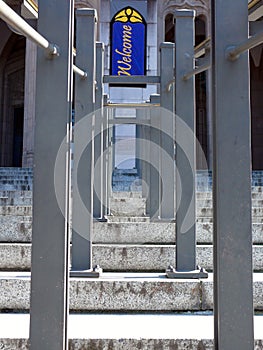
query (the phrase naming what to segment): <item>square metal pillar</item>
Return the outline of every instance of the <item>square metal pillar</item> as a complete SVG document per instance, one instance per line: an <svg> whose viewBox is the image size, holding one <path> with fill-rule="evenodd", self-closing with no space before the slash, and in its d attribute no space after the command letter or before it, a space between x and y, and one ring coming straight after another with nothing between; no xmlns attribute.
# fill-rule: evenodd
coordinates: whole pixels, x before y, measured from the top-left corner
<svg viewBox="0 0 263 350"><path fill-rule="evenodd" d="M95 82L96 60L96 33L97 15L96 10L90 9L76 9L76 46L77 50L76 65L87 71L87 78L85 79L76 75L75 84L75 114L74 137L74 150L72 184L73 193L72 232L72 265L71 276L74 277L99 277L99 269L92 269L92 240L93 218L93 195L94 173L94 133L95 115L94 111L95 107Z"/></svg>
<svg viewBox="0 0 263 350"><path fill-rule="evenodd" d="M160 118L160 108L150 107L150 127L145 127L144 129L146 133L146 140L150 139L150 145L149 149L150 153L150 161L145 163L146 167L146 175L148 167L149 176L149 187L148 196L146 202L146 213L150 216L151 220L159 219L160 215L160 176ZM160 94L151 94L150 97L150 104L156 104L160 103Z"/></svg>
<svg viewBox="0 0 263 350"><path fill-rule="evenodd" d="M96 77L95 100L95 123L94 150L94 174L93 209L93 215L95 219L101 219L103 215L102 213L103 205L103 84L104 58L104 44L97 42L96 45Z"/></svg>
<svg viewBox="0 0 263 350"><path fill-rule="evenodd" d="M176 268L169 267L166 275L170 278L205 278L209 275L201 268L197 267L196 262L196 190L195 185L196 163L195 111L195 91L194 76L184 81L183 76L194 69L194 23L195 11L191 10L175 10L176 24L176 121L175 125L176 157L176 255Z"/></svg>
<svg viewBox="0 0 263 350"><path fill-rule="evenodd" d="M162 199L160 205L160 219L174 220L175 216L175 166L174 141L175 137L174 132L175 118L174 114L175 110L174 99L175 101L174 88L175 60L175 45L172 43L162 43L160 46L160 69L161 73L160 78L160 95L161 115L160 125L161 131L161 144L160 171L162 183Z"/></svg>
<svg viewBox="0 0 263 350"><path fill-rule="evenodd" d="M239 58L234 61L228 60L226 48L246 41L248 37L248 5L246 0L224 1L213 0L212 5L212 70L213 102L213 177L214 227L214 310L215 332L215 350L227 349L254 350L253 317L252 247L251 200L251 142L249 80L249 60L248 53L241 54Z"/></svg>
<svg viewBox="0 0 263 350"><path fill-rule="evenodd" d="M69 171L69 141L62 150L62 165L56 169L59 180L59 189L54 186L54 179L57 155L63 140L67 135L71 121L72 96L73 32L73 19L74 1L38 0L39 9L38 28L40 33L59 46L59 57L53 58L47 56L43 49L38 49L37 60L36 109L34 171L32 247L31 280L30 325L29 349L34 350L58 349L63 350L68 349L67 325L69 308L68 303L69 265L68 183ZM57 190L60 194L60 207L56 196Z"/></svg>

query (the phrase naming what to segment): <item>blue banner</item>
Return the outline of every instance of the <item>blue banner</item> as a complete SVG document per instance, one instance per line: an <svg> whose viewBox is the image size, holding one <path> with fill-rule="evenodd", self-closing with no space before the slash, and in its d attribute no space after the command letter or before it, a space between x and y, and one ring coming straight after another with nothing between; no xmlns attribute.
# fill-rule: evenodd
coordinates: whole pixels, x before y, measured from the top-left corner
<svg viewBox="0 0 263 350"><path fill-rule="evenodd" d="M123 9L115 15L112 21L111 34L111 75L125 76L138 75L146 75L146 24L142 16L137 11L130 7Z"/></svg>

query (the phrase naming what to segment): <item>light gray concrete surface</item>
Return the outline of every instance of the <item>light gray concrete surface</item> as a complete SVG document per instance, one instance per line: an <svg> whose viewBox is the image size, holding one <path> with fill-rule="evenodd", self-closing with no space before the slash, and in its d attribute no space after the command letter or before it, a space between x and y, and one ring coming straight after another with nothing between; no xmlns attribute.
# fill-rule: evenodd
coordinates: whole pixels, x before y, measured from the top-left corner
<svg viewBox="0 0 263 350"><path fill-rule="evenodd" d="M146 204L146 199L142 198L138 198L134 197L136 198L111 198L110 203L110 210L112 215L119 216L145 216Z"/></svg>
<svg viewBox="0 0 263 350"><path fill-rule="evenodd" d="M68 331L69 333L69 349L72 350L96 349L100 350L112 349L123 350L140 349L195 350L213 350L213 316L205 314L197 314L193 315L183 314L154 314L142 315L120 314L110 314L106 315L100 314L70 314L69 319ZM0 345L2 349L15 350L19 349L28 350L29 324L29 314L0 314ZM255 350L263 350L262 336L263 322L263 316L254 316Z"/></svg>
<svg viewBox="0 0 263 350"><path fill-rule="evenodd" d="M101 244L95 244L93 247L93 264L101 266L104 270L111 271L158 271L163 272L170 265L175 265L175 245L127 245L113 244L109 245ZM26 271L30 270L31 262L31 244L19 243L2 243L0 246L0 270ZM210 245L197 245L197 264L202 267L210 271L213 269L213 247ZM254 271L263 271L263 246L253 246L253 253Z"/></svg>
<svg viewBox="0 0 263 350"><path fill-rule="evenodd" d="M175 224L162 222L149 222L149 218L145 217L108 217L109 219L108 223L100 222L95 222L94 225L93 241L97 243L175 243ZM31 242L32 230L32 216L20 216L8 215L6 216L0 216L0 242ZM198 243L211 244L213 237L213 227L212 218L198 218L196 225ZM263 222L254 222L252 225L253 244L263 244Z"/></svg>
<svg viewBox="0 0 263 350"><path fill-rule="evenodd" d="M212 310L213 304L213 282L211 273L208 279L196 280L175 280L167 279L164 274L152 273L103 273L99 279L90 279L72 278L70 284L70 309L83 312L87 311L102 312L118 311L123 312L127 312L134 311L138 312L145 311L149 312L176 311L197 311ZM30 273L22 272L0 272L0 310L29 310L30 279ZM254 273L254 302L255 310L259 311L263 310L263 273Z"/></svg>
<svg viewBox="0 0 263 350"><path fill-rule="evenodd" d="M31 242L32 236L32 217L30 216L19 216L10 215L6 216L0 216L0 242Z"/></svg>
<svg viewBox="0 0 263 350"><path fill-rule="evenodd" d="M8 215L15 216L31 216L32 214L32 206L23 206L11 205L9 206L0 206L0 215L5 216L10 216Z"/></svg>

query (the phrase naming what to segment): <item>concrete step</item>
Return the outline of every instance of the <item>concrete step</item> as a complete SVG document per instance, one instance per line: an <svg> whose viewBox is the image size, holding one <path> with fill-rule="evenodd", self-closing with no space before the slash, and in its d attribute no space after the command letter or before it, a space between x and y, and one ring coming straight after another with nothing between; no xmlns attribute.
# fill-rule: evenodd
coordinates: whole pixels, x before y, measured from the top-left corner
<svg viewBox="0 0 263 350"><path fill-rule="evenodd" d="M127 191L113 191L112 194L112 198L116 199L119 198L142 198L142 192L138 192L137 190L137 192Z"/></svg>
<svg viewBox="0 0 263 350"><path fill-rule="evenodd" d="M110 211L112 215L117 216L139 216L137 217L145 216L146 210L146 199L144 198L136 198L132 197L134 198L111 198L110 201Z"/></svg>
<svg viewBox="0 0 263 350"><path fill-rule="evenodd" d="M97 314L90 313L88 314L70 314L68 322L69 350L83 350L87 349L92 350L110 349L119 350L151 349L174 350L212 350L214 333L213 324L214 316L210 313L197 313L190 315L186 313L146 314ZM28 350L29 327L30 317L28 313L18 314L7 313L0 315L0 344L2 344L3 348L13 350L17 349ZM263 318L261 314L254 316L254 350L263 350L263 338L262 334L263 324Z"/></svg>
<svg viewBox="0 0 263 350"><path fill-rule="evenodd" d="M17 216L8 215L4 216L0 216L0 242L31 242L32 236L32 217L30 216Z"/></svg>
<svg viewBox="0 0 263 350"><path fill-rule="evenodd" d="M98 243L128 243L132 244L141 243L151 243L155 244L160 243L167 244L171 244L175 243L175 223L155 222L150 222L148 217L137 218L129 217L125 218L119 217L109 217L109 221L105 223L103 222L94 222L93 242ZM0 242L31 242L32 232L32 216L21 216L7 215L5 216L0 216ZM197 241L198 243L211 244L213 239L213 224L212 219L199 218L196 223ZM252 224L252 235L254 244L263 244L263 222L256 222Z"/></svg>
<svg viewBox="0 0 263 350"><path fill-rule="evenodd" d="M188 279L176 280L166 278L165 274L151 273L103 273L99 279L79 278L70 278L70 310L77 312L155 312L204 311L213 309L213 283L212 274L209 274L208 279L198 280L190 280ZM0 272L0 311L24 311L29 310L30 302L30 273L24 272ZM263 311L263 300L262 296L263 286L263 274L259 273L253 273L253 279L254 293L253 298L255 311Z"/></svg>
<svg viewBox="0 0 263 350"><path fill-rule="evenodd" d="M136 219L145 216L145 199L123 199L121 200L113 200L111 210L112 214L110 219L110 215L108 218L112 223L115 219L117 221L121 220L125 222L124 218L130 217ZM4 216L7 215L29 216L32 215L32 205L2 205L0 208L0 215ZM196 212L197 218L213 218L213 208L202 208L197 208ZM252 220L263 220L263 207L252 207Z"/></svg>
<svg viewBox="0 0 263 350"><path fill-rule="evenodd" d="M100 265L106 271L157 271L164 272L169 265L175 265L176 254L175 251L175 245L132 245L110 244L106 245L100 244L94 244L92 251L94 265ZM30 270L31 262L31 244L19 243L0 243L0 270L23 271ZM209 271L213 271L213 249L212 245L198 245L196 250L197 260L197 265L201 266ZM253 257L254 271L263 272L263 245L253 245Z"/></svg>
<svg viewBox="0 0 263 350"><path fill-rule="evenodd" d="M33 186L31 185L33 184L19 184L21 185L15 184L1 184L0 187L1 190L8 191L32 191Z"/></svg>
<svg viewBox="0 0 263 350"><path fill-rule="evenodd" d="M109 223L146 223L150 222L150 218L146 216L138 217L140 216L121 216L113 215L110 215L106 216L106 218Z"/></svg>
<svg viewBox="0 0 263 350"><path fill-rule="evenodd" d="M32 214L32 208L31 204L30 206L23 205L25 206L19 205L11 205L9 206L0 206L0 216L31 216Z"/></svg>
<svg viewBox="0 0 263 350"><path fill-rule="evenodd" d="M113 195L113 199L111 199L111 204L113 207L113 214L116 215L127 214L124 212L122 213L120 212L116 214L114 213L118 210L124 211L123 208L129 211L130 207L126 208L130 203L135 213L136 205L141 212L145 213L146 199L142 199L140 192L137 192L138 195L136 196L136 192L127 192L126 196L121 192L123 194ZM32 191L0 191L0 206L17 205L32 205ZM212 209L213 204L211 199L197 199L196 206L198 208L205 208ZM263 199L256 198L252 200L252 208L258 208L263 207ZM25 193L25 195L22 194ZM122 206L125 205L125 207Z"/></svg>

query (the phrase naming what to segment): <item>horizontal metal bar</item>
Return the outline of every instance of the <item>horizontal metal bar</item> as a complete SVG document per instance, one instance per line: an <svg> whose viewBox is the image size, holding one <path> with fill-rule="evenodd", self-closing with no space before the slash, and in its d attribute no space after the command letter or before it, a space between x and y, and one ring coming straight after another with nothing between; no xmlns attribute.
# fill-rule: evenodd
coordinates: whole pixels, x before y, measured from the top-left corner
<svg viewBox="0 0 263 350"><path fill-rule="evenodd" d="M141 124L143 120L143 124L149 124L150 122L150 121L145 119L145 120L140 119L139 121L135 118L114 118L109 120L109 124L117 125L122 124Z"/></svg>
<svg viewBox="0 0 263 350"><path fill-rule="evenodd" d="M113 108L147 108L158 107L160 106L159 102L158 104L146 103L109 103L103 106Z"/></svg>
<svg viewBox="0 0 263 350"><path fill-rule="evenodd" d="M156 84L160 83L160 76L115 76L109 75L103 77L103 81L104 83L115 84L121 84L125 85L125 84L129 85L148 84Z"/></svg>
<svg viewBox="0 0 263 350"><path fill-rule="evenodd" d="M79 75L80 76L85 79L86 77L87 79L87 72L84 71L79 68L75 65L73 65L73 71L74 73Z"/></svg>
<svg viewBox="0 0 263 350"><path fill-rule="evenodd" d="M182 80L187 80L193 76L201 73L211 68L211 63L209 62L195 69L188 73L183 76Z"/></svg>
<svg viewBox="0 0 263 350"><path fill-rule="evenodd" d="M236 46L231 46L226 49L226 55L227 59L234 61L235 60L243 53L257 46L262 43L263 43L263 31L262 31L249 38L246 41Z"/></svg>
<svg viewBox="0 0 263 350"><path fill-rule="evenodd" d="M194 49L194 57L197 58L198 58L206 53L207 50L210 49L211 45L211 38L209 37L206 39L197 46Z"/></svg>
<svg viewBox="0 0 263 350"><path fill-rule="evenodd" d="M262 0L251 0L253 1L249 1L248 6L249 11L251 9L261 1Z"/></svg>
<svg viewBox="0 0 263 350"><path fill-rule="evenodd" d="M58 47L54 44L52 44L35 30L13 10L2 0L0 0L0 18L1 18L12 27L22 35L26 37L35 43L39 46L43 48L50 54L55 56L59 54L58 49Z"/></svg>

